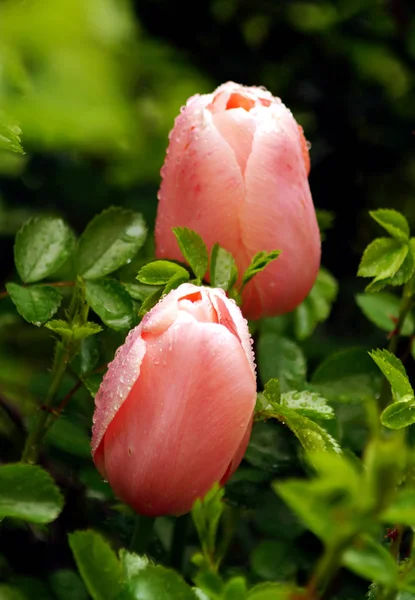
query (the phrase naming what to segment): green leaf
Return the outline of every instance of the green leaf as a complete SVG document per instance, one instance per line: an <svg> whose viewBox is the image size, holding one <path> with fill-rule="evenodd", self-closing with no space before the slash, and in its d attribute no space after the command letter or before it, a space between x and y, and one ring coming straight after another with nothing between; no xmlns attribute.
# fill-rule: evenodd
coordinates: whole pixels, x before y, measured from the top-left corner
<svg viewBox="0 0 415 600"><path fill-rule="evenodd" d="M392 294L386 292L378 293L356 294L356 302L366 317L377 326L382 329L389 332L394 331L399 316L400 308L400 299ZM405 336L409 336L413 333L415 325L413 316L410 312L405 320L400 333Z"/></svg>
<svg viewBox="0 0 415 600"><path fill-rule="evenodd" d="M274 251L267 252L263 251L256 254L252 259L250 264L243 275L242 280L242 288L257 274L263 271L271 262L275 260L280 256L281 252L280 250L272 250Z"/></svg>
<svg viewBox="0 0 415 600"><path fill-rule="evenodd" d="M139 213L119 207L112 206L93 218L84 231L79 241L77 256L77 272L86 279L95 279L109 274L130 261L145 242L147 230L143 217Z"/></svg>
<svg viewBox="0 0 415 600"><path fill-rule="evenodd" d="M140 307L139 312L139 316L142 317L154 307L160 300L164 293L164 289L165 288L161 287L157 289L143 301Z"/></svg>
<svg viewBox="0 0 415 600"><path fill-rule="evenodd" d="M270 421L264 423L256 423L253 428L249 444L244 457L247 462L258 469L270 473L285 474L290 470L297 461L297 452L290 431L282 429L282 426L278 423Z"/></svg>
<svg viewBox="0 0 415 600"><path fill-rule="evenodd" d="M406 242L409 240L410 230L407 219L398 211L391 209L380 209L369 212L370 216L390 234L394 238L402 242Z"/></svg>
<svg viewBox="0 0 415 600"><path fill-rule="evenodd" d="M293 341L272 332L261 334L259 339L257 356L259 373L262 381L265 382L273 378L279 379L282 392L289 391L293 389L300 389L304 386L306 374L306 361L303 353L300 347Z"/></svg>
<svg viewBox="0 0 415 600"><path fill-rule="evenodd" d="M353 348L334 353L330 356L322 363L318 367L311 378L312 388L319 392L330 401L343 402L355 402L360 401L366 396L375 396L379 390L381 377L376 367L365 349L359 348Z"/></svg>
<svg viewBox="0 0 415 600"><path fill-rule="evenodd" d="M385 408L381 415L381 422L384 426L394 430L403 428L415 423L415 400L414 396L408 396L407 398L403 398Z"/></svg>
<svg viewBox="0 0 415 600"><path fill-rule="evenodd" d="M265 384L264 391L264 395L268 401L270 403L271 407L279 404L281 399L280 383L278 379L271 379Z"/></svg>
<svg viewBox="0 0 415 600"><path fill-rule="evenodd" d="M282 581L294 577L298 567L294 558L287 549L287 545L285 541L265 540L258 544L252 553L250 559L252 569L256 575L265 580L278 580Z"/></svg>
<svg viewBox="0 0 415 600"><path fill-rule="evenodd" d="M280 583L276 583L266 582L267 583L262 583L255 586L248 591L248 595L246 596L246 600L307 600L309 597L308 593L304 590L295 588L291 585L284 585Z"/></svg>
<svg viewBox="0 0 415 600"><path fill-rule="evenodd" d="M129 553L126 549L122 548L119 553L119 556L123 571L125 580L131 579L138 575L142 570L148 567L150 563L148 558L145 556L140 556L134 553Z"/></svg>
<svg viewBox="0 0 415 600"><path fill-rule="evenodd" d="M298 439L306 452L310 454L327 451L340 453L341 449L337 441L322 427L310 419L285 406L280 405L278 409L278 414L273 415L287 425Z"/></svg>
<svg viewBox="0 0 415 600"><path fill-rule="evenodd" d="M16 518L35 523L48 523L54 520L59 514L63 506L63 497L48 472L37 466L17 463L0 466L0 518L7 517Z"/></svg>
<svg viewBox="0 0 415 600"><path fill-rule="evenodd" d="M326 399L317 393L306 391L293 391L282 394L281 399L281 405L294 410L301 415L313 419L331 419L335 416L332 407L328 405Z"/></svg>
<svg viewBox="0 0 415 600"><path fill-rule="evenodd" d="M49 577L49 585L53 593L57 600L89 600L89 596L83 583L77 573L68 569L61 569L51 573Z"/></svg>
<svg viewBox="0 0 415 600"><path fill-rule="evenodd" d="M50 319L57 311L61 303L62 298L58 290L53 287L49 286L34 285L29 287L25 287L12 283L7 283L6 288L19 314L27 321L37 326L41 325Z"/></svg>
<svg viewBox="0 0 415 600"><path fill-rule="evenodd" d="M25 154L21 144L21 129L16 125L11 123L9 118L2 112L0 112L0 150L11 152L19 154Z"/></svg>
<svg viewBox="0 0 415 600"><path fill-rule="evenodd" d="M189 275L187 271L185 276L180 274L179 274L171 278L167 284L165 286L163 291L163 295L167 295L171 290L175 289L181 285L181 284L186 283L189 279Z"/></svg>
<svg viewBox="0 0 415 600"><path fill-rule="evenodd" d="M0 596L1 600L28 600L27 596L17 588L10 585L4 584L0 584Z"/></svg>
<svg viewBox="0 0 415 600"><path fill-rule="evenodd" d="M104 538L99 534L90 530L85 531L77 531L68 535L69 544L79 571L90 595L95 600L116 600L121 590L122 571L121 566L114 552Z"/></svg>
<svg viewBox="0 0 415 600"><path fill-rule="evenodd" d="M389 523L406 525L411 527L415 527L415 490L409 488L407 489L399 490L394 500L381 515L381 520L385 523Z"/></svg>
<svg viewBox="0 0 415 600"><path fill-rule="evenodd" d="M224 249L219 244L215 244L212 248L210 262L210 279L212 287L218 287L227 291L235 285L238 277L238 270L234 259L231 253Z"/></svg>
<svg viewBox="0 0 415 600"><path fill-rule="evenodd" d="M226 583L222 593L223 600L246 600L246 582L244 578L240 576L232 578Z"/></svg>
<svg viewBox="0 0 415 600"><path fill-rule="evenodd" d="M404 261L408 251L408 244L403 244L398 240L391 238L377 238L366 248L359 266L358 276L367 277L375 277L378 279L384 279L393 276L399 269Z"/></svg>
<svg viewBox="0 0 415 600"><path fill-rule="evenodd" d="M380 544L376 542L367 535L362 535L354 542L353 546L349 547L343 554L342 561L345 566L359 576L391 588L396 586L398 579L398 568L396 562L388 551Z"/></svg>
<svg viewBox="0 0 415 600"><path fill-rule="evenodd" d="M277 482L272 485L274 490L298 516L308 529L328 544L335 544L336 539L342 539L344 535L350 536L351 533L359 532L361 525L360 507L362 500L362 482L360 473L356 470L355 465L343 455L317 452L311 458L317 474L309 480L295 479Z"/></svg>
<svg viewBox="0 0 415 600"><path fill-rule="evenodd" d="M92 397L95 397L97 393L102 382L103 377L103 373L96 373L84 378L82 380L87 390L88 390Z"/></svg>
<svg viewBox="0 0 415 600"><path fill-rule="evenodd" d="M192 508L191 515L197 531L205 557L214 557L217 533L220 519L224 510L224 505L222 501L224 490L216 483L203 499L198 498L195 502Z"/></svg>
<svg viewBox="0 0 415 600"><path fill-rule="evenodd" d="M122 282L122 284L133 299L142 302L152 294L155 292L154 286L140 283Z"/></svg>
<svg viewBox="0 0 415 600"><path fill-rule="evenodd" d="M173 277L180 276L188 280L190 277L188 272L184 267L172 262L164 260L159 260L157 261L151 262L143 266L138 273L137 278L141 283L149 285L166 285Z"/></svg>
<svg viewBox="0 0 415 600"><path fill-rule="evenodd" d="M310 293L307 297L293 312L294 322L294 329L296 337L301 340L310 336L318 324L325 321L328 317L333 303L337 297L338 287L337 281L326 269L320 268L316 281Z"/></svg>
<svg viewBox="0 0 415 600"><path fill-rule="evenodd" d="M92 337L89 337L82 340L79 346L79 353L71 360L71 366L74 372L81 378L91 373L92 370L96 367L99 357L99 350L96 339Z"/></svg>
<svg viewBox="0 0 415 600"><path fill-rule="evenodd" d="M74 422L63 416L61 416L52 426L49 430L45 438L47 443L71 455L86 459L90 459L91 455L90 437L86 429L78 423Z"/></svg>
<svg viewBox="0 0 415 600"><path fill-rule="evenodd" d="M173 600L177 599L184 600L197 600L197 597L193 591L185 582L179 574L172 570L161 566L156 566L150 565L144 569L134 578L125 584L117 600Z"/></svg>
<svg viewBox="0 0 415 600"><path fill-rule="evenodd" d="M124 331L133 327L136 320L133 304L131 298L122 285L114 279L107 278L99 280L87 280L85 283L85 289L86 299L89 305L107 326L118 331Z"/></svg>
<svg viewBox="0 0 415 600"><path fill-rule="evenodd" d="M372 293L380 291L387 286L400 286L408 282L415 272L415 238L411 238L409 245L409 250L400 268L393 276L378 280L378 279L373 280L366 288L366 291Z"/></svg>
<svg viewBox="0 0 415 600"><path fill-rule="evenodd" d="M403 399L407 396L414 396L414 392L406 374L406 372L401 361L393 354L385 350L376 350L368 353L378 366L390 384L392 389L392 393L395 400L399 400Z"/></svg>
<svg viewBox="0 0 415 600"><path fill-rule="evenodd" d="M64 338L71 338L75 340L83 340L102 331L102 327L96 323L88 322L82 325L78 325L75 323L71 324L63 320L51 320L44 326Z"/></svg>
<svg viewBox="0 0 415 600"><path fill-rule="evenodd" d="M192 230L187 228L176 227L172 229L181 251L185 259L200 282L202 281L208 269L208 264L209 260L207 248L199 234Z"/></svg>
<svg viewBox="0 0 415 600"><path fill-rule="evenodd" d="M222 600L222 594L224 586L222 578L214 571L208 568L199 568L199 571L194 579L198 590L201 590L204 595L203 597L206 597L210 600ZM192 558L192 562L196 560L196 564L198 565L198 554L197 556Z"/></svg>
<svg viewBox="0 0 415 600"><path fill-rule="evenodd" d="M39 281L53 274L63 265L73 252L75 240L73 233L66 223L61 218L48 216L30 218L17 233L14 248L14 257L17 270L22 280L26 283L31 283Z"/></svg>

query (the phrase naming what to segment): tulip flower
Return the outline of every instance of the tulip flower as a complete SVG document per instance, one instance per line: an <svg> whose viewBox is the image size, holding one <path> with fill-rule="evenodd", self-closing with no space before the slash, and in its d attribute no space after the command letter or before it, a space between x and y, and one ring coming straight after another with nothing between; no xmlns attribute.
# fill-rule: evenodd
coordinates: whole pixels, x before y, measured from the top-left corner
<svg viewBox="0 0 415 600"><path fill-rule="evenodd" d="M102 476L108 480L117 496L141 514L152 516L171 514L179 515L190 510L195 500L205 495L215 482L222 484L233 474L242 459L250 437L256 394L255 366L247 323L234 301L227 298L223 290L183 284L164 297L129 334L110 365L96 397L92 443L93 459Z"/></svg>
<svg viewBox="0 0 415 600"><path fill-rule="evenodd" d="M281 256L247 284L243 292L242 311L247 318L277 315L291 311L306 297L315 282L320 262L320 236L308 182L309 160L308 149L302 130L287 107L263 88L246 87L228 81L211 94L192 96L177 118L171 134L162 176L156 225L156 257L183 260L172 231L172 227L187 227L199 233L209 248L218 243L233 254L241 275L255 254L261 251L282 250Z"/></svg>

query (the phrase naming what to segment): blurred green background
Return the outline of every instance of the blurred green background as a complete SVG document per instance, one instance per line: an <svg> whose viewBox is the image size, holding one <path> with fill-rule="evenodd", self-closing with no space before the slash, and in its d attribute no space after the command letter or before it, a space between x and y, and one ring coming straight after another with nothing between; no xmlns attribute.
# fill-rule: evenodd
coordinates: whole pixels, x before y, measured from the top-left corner
<svg viewBox="0 0 415 600"><path fill-rule="evenodd" d="M191 94L210 91L226 80L265 86L291 108L311 144L311 187L316 207L333 212L335 219L323 245L323 264L341 281L339 298L329 323L331 338L320 331L321 344L316 351L324 355L332 345L333 334L346 345L368 337L372 327L362 320L353 295L364 286L354 278L361 252L378 231L367 212L376 207L392 207L403 211L415 227L415 69L415 10L410 0L339 0L331 2L302 2L294 0L208 0L201 2L158 0L55 0L0 2L0 281L13 277L13 235L28 216L47 211L62 214L76 231L81 231L93 215L112 203L141 210L151 228L156 210L156 196L169 132L181 106ZM16 341L15 331L10 326L10 305L5 301L0 308L0 335L4 342ZM20 153L19 137L24 151Z"/></svg>

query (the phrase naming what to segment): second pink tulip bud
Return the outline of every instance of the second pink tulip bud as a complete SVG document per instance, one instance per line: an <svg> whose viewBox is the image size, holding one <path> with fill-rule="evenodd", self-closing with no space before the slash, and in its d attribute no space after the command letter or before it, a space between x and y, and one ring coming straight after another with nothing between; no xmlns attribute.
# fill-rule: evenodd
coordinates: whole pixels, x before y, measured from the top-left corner
<svg viewBox="0 0 415 600"><path fill-rule="evenodd" d="M292 310L306 297L315 282L320 262L320 237L308 181L309 159L305 139L292 114L281 101L262 88L248 87L228 83L220 86L214 93L191 97L179 116L171 133L166 160L163 168L156 225L156 253L159 258L183 260L172 231L172 227L188 227L198 232L209 248L218 243L234 255L241 275L257 252L277 249L282 250L281 256L250 282L244 290L242 309L245 317L252 318L282 314Z"/></svg>

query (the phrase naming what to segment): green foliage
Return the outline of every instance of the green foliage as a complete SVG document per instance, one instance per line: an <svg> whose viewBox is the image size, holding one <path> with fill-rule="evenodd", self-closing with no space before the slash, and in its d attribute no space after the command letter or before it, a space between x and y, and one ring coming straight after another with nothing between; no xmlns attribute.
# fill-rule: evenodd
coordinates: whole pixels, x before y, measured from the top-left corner
<svg viewBox="0 0 415 600"><path fill-rule="evenodd" d="M88 225L79 240L76 260L78 274L87 279L96 279L111 273L130 261L145 242L147 231L143 218L139 213L117 207L110 207L95 217Z"/></svg>
<svg viewBox="0 0 415 600"><path fill-rule="evenodd" d="M274 251L267 252L263 251L256 254L252 259L250 264L246 270L242 277L242 288L257 274L263 271L269 264L275 260L280 256L281 252L280 250L272 250Z"/></svg>
<svg viewBox="0 0 415 600"><path fill-rule="evenodd" d="M315 371L311 379L312 388L318 391L330 401L341 402L355 402L360 401L368 396L373 396L378 393L379 387L379 373L368 354L364 349L356 348L352 348L334 353L321 363Z"/></svg>
<svg viewBox="0 0 415 600"><path fill-rule="evenodd" d="M123 286L114 279L106 278L98 280L87 280L85 283L85 294L87 302L95 313L100 317L104 324L113 329L119 331L125 331L133 327L136 319L132 302L130 297Z"/></svg>
<svg viewBox="0 0 415 600"><path fill-rule="evenodd" d="M6 288L19 314L27 321L37 326L41 325L50 319L58 310L62 300L61 295L56 288L49 286L34 285L26 287L13 283L7 283Z"/></svg>
<svg viewBox="0 0 415 600"><path fill-rule="evenodd" d="M354 544L347 549L343 555L343 564L355 573L369 580L373 580L389 588L393 588L397 585L398 579L398 568L396 563L391 555L386 548L367 535L363 535L355 539Z"/></svg>
<svg viewBox="0 0 415 600"><path fill-rule="evenodd" d="M160 260L151 262L143 266L138 273L137 278L141 283L149 285L165 285L172 279L178 277L187 280L190 278L188 271L184 267L172 262L164 260Z"/></svg>
<svg viewBox="0 0 415 600"><path fill-rule="evenodd" d="M325 321L330 314L332 306L336 299L338 291L338 286L337 282L331 274L324 268L320 268L316 281L311 291L307 297L294 311L294 329L297 339L302 340L310 336L318 324Z"/></svg>
<svg viewBox="0 0 415 600"><path fill-rule="evenodd" d="M334 412L332 407L328 405L326 399L316 393L305 391L300 392L292 391L281 395L281 405L294 410L301 415L307 417L314 419L332 419L334 416Z"/></svg>
<svg viewBox="0 0 415 600"><path fill-rule="evenodd" d="M5 114L0 112L0 151L4 151L11 152L19 154L25 154L21 144L21 129L15 124L11 124L9 119L7 118Z"/></svg>
<svg viewBox="0 0 415 600"><path fill-rule="evenodd" d="M367 287L366 292L377 292L388 285L399 286L409 281L415 271L415 252L414 240L409 238L410 234L409 225L405 217L397 211L390 209L380 209L370 213L373 219L377 221L392 237L388 238L377 238L365 249L358 271L359 276L375 278Z"/></svg>
<svg viewBox="0 0 415 600"><path fill-rule="evenodd" d="M45 327L62 337L72 339L78 341L85 339L102 331L102 327L96 323L88 322L82 325L78 325L74 323L69 323L62 320L52 320L45 324Z"/></svg>
<svg viewBox="0 0 415 600"><path fill-rule="evenodd" d="M386 523L393 523L407 525L412 527L415 523L415 490L410 488L398 491L393 501L383 513L382 516L382 520Z"/></svg>
<svg viewBox="0 0 415 600"><path fill-rule="evenodd" d="M141 600L153 598L160 600L170 600L174 598L185 600L197 600L195 593L175 571L159 566L149 565L123 586L123 588L117 600Z"/></svg>
<svg viewBox="0 0 415 600"><path fill-rule="evenodd" d="M415 399L413 395L393 403L384 410L381 415L381 423L386 427L393 429L400 429L415 423Z"/></svg>
<svg viewBox="0 0 415 600"><path fill-rule="evenodd" d="M329 545L334 544L337 539L348 538L354 532L358 532L362 524L362 515L361 502L366 500L361 498L361 483L359 474L349 460L343 456L330 453L314 454L313 461L317 468L317 476L310 480L291 480L274 484L274 489L300 518L311 531ZM341 521L337 518L339 514L343 515Z"/></svg>
<svg viewBox="0 0 415 600"><path fill-rule="evenodd" d="M238 271L233 255L217 244L215 244L212 248L210 260L210 280L213 287L218 287L223 289L226 291L230 290L236 283L238 276Z"/></svg>
<svg viewBox="0 0 415 600"><path fill-rule="evenodd" d="M52 591L58 600L88 600L89 597L86 589L82 581L75 571L64 569L53 571L49 578L49 584Z"/></svg>
<svg viewBox="0 0 415 600"><path fill-rule="evenodd" d="M364 277L374 277L378 280L382 280L391 277L396 274L405 259L408 252L408 246L393 238L378 238L371 243L364 252L359 268L358 275Z"/></svg>
<svg viewBox="0 0 415 600"><path fill-rule="evenodd" d="M87 531L77 531L69 535L69 544L79 571L89 593L93 600L117 600L121 591L122 574L121 565L115 553L101 535L93 531L89 530Z"/></svg>
<svg viewBox="0 0 415 600"><path fill-rule="evenodd" d="M380 329L390 332L395 330L400 310L400 301L398 297L392 294L385 292L378 293L356 294L356 302L366 317ZM409 312L401 328L401 335L408 336L413 333L415 325L413 317Z"/></svg>
<svg viewBox="0 0 415 600"><path fill-rule="evenodd" d="M181 251L186 261L190 266L196 277L199 284L204 277L208 268L209 259L207 249L201 237L196 232L189 229L176 227L173 231Z"/></svg>
<svg viewBox="0 0 415 600"><path fill-rule="evenodd" d="M225 507L222 501L224 492L218 485L215 485L203 499L197 499L192 509L192 518L197 530L202 549L203 555L207 565L217 568L215 557L216 550L217 536L219 524L221 518Z"/></svg>
<svg viewBox="0 0 415 600"><path fill-rule="evenodd" d="M21 279L26 283L31 283L39 281L53 274L62 266L72 253L74 248L74 236L72 232L63 220L58 217L35 217L26 222L17 234L14 249L15 264Z"/></svg>
<svg viewBox="0 0 415 600"><path fill-rule="evenodd" d="M298 392L282 394L280 400L281 404L278 403L279 388L273 380L265 386L263 397L260 396L256 406L257 414L264 418L275 418L287 425L298 439L304 449L310 456L316 453L329 451L340 452L340 447L336 440L320 425L304 415L307 414L319 419L333 417L333 412L323 399L316 394Z"/></svg>
<svg viewBox="0 0 415 600"><path fill-rule="evenodd" d="M370 211L370 216L390 234L394 238L402 242L406 242L409 240L410 232L408 221L402 214L395 210L389 209L379 209L375 211Z"/></svg>
<svg viewBox="0 0 415 600"><path fill-rule="evenodd" d="M0 518L9 517L20 519L33 523L48 523L56 519L63 506L63 497L49 474L38 466L18 464L0 465Z"/></svg>
<svg viewBox="0 0 415 600"><path fill-rule="evenodd" d="M410 383L402 363L395 355L385 350L375 350L369 354L381 370L384 375L389 382L391 386L394 399L398 401L403 399L408 396L413 398L414 394L413 389Z"/></svg>
<svg viewBox="0 0 415 600"><path fill-rule="evenodd" d="M296 343L289 339L271 332L262 334L259 340L257 352L257 358L259 373L262 381L265 382L273 378L278 378L280 382L281 391L285 392L294 389L302 389L305 383L306 371L306 360L301 349Z"/></svg>

